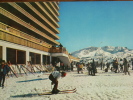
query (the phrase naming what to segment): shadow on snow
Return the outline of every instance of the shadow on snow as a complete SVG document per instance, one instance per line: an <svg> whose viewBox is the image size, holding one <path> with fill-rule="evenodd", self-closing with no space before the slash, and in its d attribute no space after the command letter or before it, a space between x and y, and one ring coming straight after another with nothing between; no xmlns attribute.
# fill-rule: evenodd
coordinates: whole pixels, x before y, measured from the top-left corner
<svg viewBox="0 0 133 100"><path fill-rule="evenodd" d="M25 94L12 96L10 97L14 98L27 97L34 97L39 95L36 93L37 94L33 93L35 94L31 93L29 94Z"/></svg>
<svg viewBox="0 0 133 100"><path fill-rule="evenodd" d="M17 81L17 83L25 82L29 82L42 80L47 80L49 78L40 78L36 79L29 80L21 81Z"/></svg>

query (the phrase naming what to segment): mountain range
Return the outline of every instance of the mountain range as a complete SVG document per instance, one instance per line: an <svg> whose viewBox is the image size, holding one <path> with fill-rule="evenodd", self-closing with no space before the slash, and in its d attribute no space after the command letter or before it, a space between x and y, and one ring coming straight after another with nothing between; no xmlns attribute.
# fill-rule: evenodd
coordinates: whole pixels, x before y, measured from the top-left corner
<svg viewBox="0 0 133 100"><path fill-rule="evenodd" d="M131 49L126 48L128 47L117 47L109 46L106 46L102 47L90 47L79 50L71 53L72 56L80 58L81 60L88 59L95 59L104 58L105 60L117 58L122 58L120 59L127 58L129 61L132 57L133 59L133 50Z"/></svg>

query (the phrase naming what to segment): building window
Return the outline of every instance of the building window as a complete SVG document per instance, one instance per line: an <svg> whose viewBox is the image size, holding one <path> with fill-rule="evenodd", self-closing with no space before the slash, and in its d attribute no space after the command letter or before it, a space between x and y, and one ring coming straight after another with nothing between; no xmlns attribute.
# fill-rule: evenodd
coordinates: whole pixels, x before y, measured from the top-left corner
<svg viewBox="0 0 133 100"><path fill-rule="evenodd" d="M13 64L25 64L26 62L26 52L21 50L14 49L10 48L7 48L7 53L6 51L7 55L6 54L7 58L7 62L10 61L12 65Z"/></svg>

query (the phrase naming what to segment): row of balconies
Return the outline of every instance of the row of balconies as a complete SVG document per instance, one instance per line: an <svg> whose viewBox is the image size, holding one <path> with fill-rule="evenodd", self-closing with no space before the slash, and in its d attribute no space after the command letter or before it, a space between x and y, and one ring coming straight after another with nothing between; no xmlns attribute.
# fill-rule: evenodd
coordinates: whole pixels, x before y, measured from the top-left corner
<svg viewBox="0 0 133 100"><path fill-rule="evenodd" d="M43 3L47 8L55 20L59 22L59 18L57 16L52 10L48 4L49 3L51 2L43 2Z"/></svg>
<svg viewBox="0 0 133 100"><path fill-rule="evenodd" d="M41 41L41 40L34 37L25 33L11 27L0 22L0 25L1 31L5 31L9 33L8 34L14 35L14 36L22 38L26 40L28 40L33 42L37 44L37 43L41 43L41 45L46 47L49 48L51 47L51 45L45 42Z"/></svg>
<svg viewBox="0 0 133 100"><path fill-rule="evenodd" d="M25 10L15 3L8 3L17 10L22 13L34 22L36 23L41 27L51 34L58 39L60 38L52 31L39 21L30 14Z"/></svg>
<svg viewBox="0 0 133 100"><path fill-rule="evenodd" d="M31 25L22 20L16 16L15 16L9 12L0 7L0 14L4 15L6 19L7 16L8 18L23 26L26 28L27 28L32 31L35 32L35 33L40 35L52 42L58 45L59 43L52 38L48 36L44 33L40 31Z"/></svg>
<svg viewBox="0 0 133 100"><path fill-rule="evenodd" d="M49 52L49 48L47 48L41 45L38 44L40 43L36 44L36 43L29 40L26 40L22 38L18 37L15 36L2 31L0 31L0 39L6 41L13 43L14 43L25 46L29 47L40 50L44 51Z"/></svg>
<svg viewBox="0 0 133 100"><path fill-rule="evenodd" d="M61 3L57 1L56 2L52 2L54 6L57 10L59 10L59 6L57 6Z"/></svg>
<svg viewBox="0 0 133 100"><path fill-rule="evenodd" d="M59 29L58 31L57 28L52 24L50 24L52 23L48 20L39 12L28 2L23 3L26 5L32 10L41 18L47 23L52 27L50 28L52 28L57 32L55 33L59 33ZM40 3L38 2L34 2L40 7L41 7ZM53 20L52 20L56 25L57 26L59 27L60 26L56 23L58 22L56 22ZM46 10L44 10L44 13L46 13ZM50 16L49 14L48 16Z"/></svg>
<svg viewBox="0 0 133 100"><path fill-rule="evenodd" d="M55 27L59 27L59 25L57 23L51 16L43 7L39 2L35 2L36 5L47 15L54 24L55 25L57 26ZM28 7L30 4L31 3L25 3ZM29 7L32 9L35 9L33 8ZM27 4L28 4L29 4L28 6Z"/></svg>
<svg viewBox="0 0 133 100"><path fill-rule="evenodd" d="M56 2L49 2L52 7L56 15L59 16L59 13L58 13L59 8ZM58 9L55 8L58 7ZM54 6L54 5L56 5ZM55 6L57 6L55 7Z"/></svg>

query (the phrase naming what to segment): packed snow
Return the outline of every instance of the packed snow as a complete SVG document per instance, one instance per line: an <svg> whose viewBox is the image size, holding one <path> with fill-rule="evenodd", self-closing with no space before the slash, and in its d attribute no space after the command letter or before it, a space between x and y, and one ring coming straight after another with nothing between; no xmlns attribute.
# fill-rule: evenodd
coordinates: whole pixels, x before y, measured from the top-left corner
<svg viewBox="0 0 133 100"><path fill-rule="evenodd" d="M36 94L47 92L52 90L51 82L48 78L48 77L50 73L51 72L37 73L35 75L31 74L21 76L18 78L14 77L16 76L11 77L7 77L5 82L5 86L2 90L2 88L0 88L0 100L132 100L133 98L133 70L130 68L129 70L131 75L124 75L124 73L117 73L111 72L109 69L109 72L104 72L106 71L99 69L101 68L97 68L98 72L95 76L88 75L88 73L86 69L84 69L83 74L78 74L75 67L74 71L69 71L67 72L67 76L63 78L60 78L59 81L58 89L61 90L72 89L76 88L77 91L75 93L61 94L45 95L39 96Z"/></svg>

